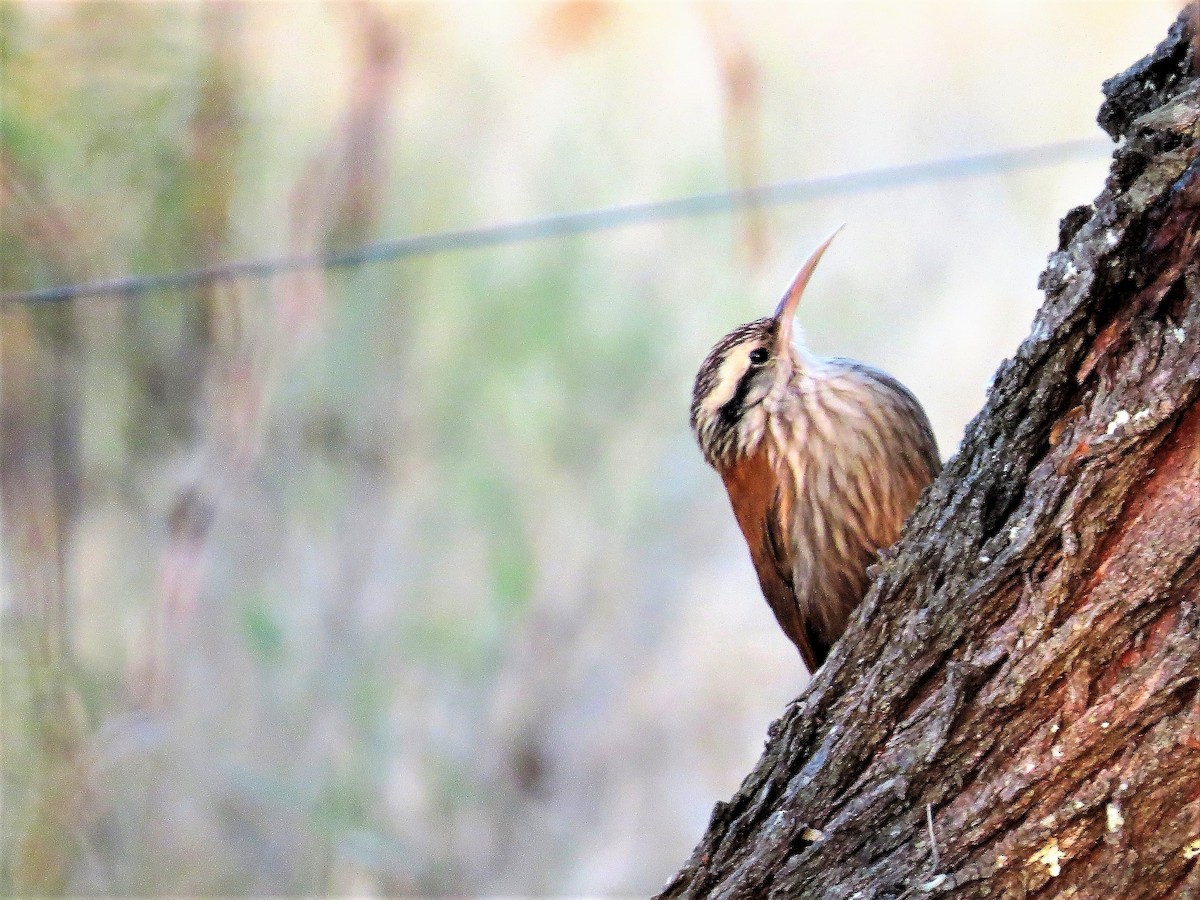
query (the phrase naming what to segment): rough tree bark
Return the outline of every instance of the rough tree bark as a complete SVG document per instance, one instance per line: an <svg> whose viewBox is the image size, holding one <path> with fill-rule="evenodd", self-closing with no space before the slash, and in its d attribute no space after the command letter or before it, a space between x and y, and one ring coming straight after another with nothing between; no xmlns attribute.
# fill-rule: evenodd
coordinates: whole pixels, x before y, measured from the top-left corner
<svg viewBox="0 0 1200 900"><path fill-rule="evenodd" d="M1068 212L1041 283L1047 298L1025 343L998 371L985 408L967 429L963 445L919 504L900 543L883 560L860 612L808 689L771 728L765 754L730 802L717 804L702 843L660 896L719 898L781 896L814 898L993 897L1179 898L1200 896L1200 82L1192 33L1195 8L1185 12L1156 51L1107 83L1099 122L1119 143L1105 189L1093 205Z"/></svg>

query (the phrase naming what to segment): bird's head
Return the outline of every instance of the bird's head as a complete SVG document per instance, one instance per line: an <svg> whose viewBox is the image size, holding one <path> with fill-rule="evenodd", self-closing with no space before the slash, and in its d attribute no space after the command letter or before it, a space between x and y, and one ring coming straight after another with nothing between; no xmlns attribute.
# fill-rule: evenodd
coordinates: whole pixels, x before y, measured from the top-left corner
<svg viewBox="0 0 1200 900"><path fill-rule="evenodd" d="M756 450L764 432L772 399L780 400L789 389L793 376L806 359L793 344L793 319L803 291L822 256L836 235L836 230L813 253L800 270L772 316L756 320L734 329L715 345L702 364L695 379L690 419L692 428L708 462L719 470L730 465L737 459Z"/></svg>

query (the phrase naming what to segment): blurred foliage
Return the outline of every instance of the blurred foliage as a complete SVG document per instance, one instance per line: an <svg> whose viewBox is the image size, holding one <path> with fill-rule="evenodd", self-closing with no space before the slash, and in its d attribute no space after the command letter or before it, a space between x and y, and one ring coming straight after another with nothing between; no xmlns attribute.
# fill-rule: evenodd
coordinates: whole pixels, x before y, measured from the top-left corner
<svg viewBox="0 0 1200 900"><path fill-rule="evenodd" d="M805 249L842 219L852 224L820 274L803 316L816 350L861 356L893 370L926 401L947 452L1037 303L1033 281L1062 211L1091 197L1104 166L1095 165L618 231L373 266L0 312L3 365L2 799L0 889L9 894L241 894L649 893L683 860L709 813L755 759L765 725L803 683L800 667L762 602L719 487L691 445L685 417L691 374L711 342L733 324L763 313ZM0 6L0 288L7 291L135 272L159 272L614 203L1078 135L1091 125L1097 83L1151 47L1172 17L1168 4L1048 5L787 6L326 4L7 3Z"/></svg>

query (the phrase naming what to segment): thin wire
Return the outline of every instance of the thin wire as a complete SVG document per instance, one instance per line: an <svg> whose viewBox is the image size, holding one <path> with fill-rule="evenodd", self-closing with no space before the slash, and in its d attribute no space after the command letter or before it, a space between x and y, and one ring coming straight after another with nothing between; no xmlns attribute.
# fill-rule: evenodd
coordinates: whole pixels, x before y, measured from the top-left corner
<svg viewBox="0 0 1200 900"><path fill-rule="evenodd" d="M50 303L79 298L111 295L134 296L157 290L180 288L216 280L268 278L282 273L318 268L333 269L359 266L371 263L578 234L640 223L731 212L737 209L808 201L838 195L872 192L896 187L1041 167L1109 154L1113 145L1106 139L1081 139L885 167L816 178L787 181L741 189L698 194L670 200L643 202L546 216L516 222L414 236L373 243L347 250L325 251L287 257L245 260L158 275L124 277L10 293L0 296L0 303Z"/></svg>

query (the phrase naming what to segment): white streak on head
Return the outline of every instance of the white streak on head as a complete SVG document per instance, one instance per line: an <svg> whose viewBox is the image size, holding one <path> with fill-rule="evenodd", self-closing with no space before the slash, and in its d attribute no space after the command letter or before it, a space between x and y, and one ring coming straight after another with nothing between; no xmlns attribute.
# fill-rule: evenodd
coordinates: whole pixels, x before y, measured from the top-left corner
<svg viewBox="0 0 1200 900"><path fill-rule="evenodd" d="M731 349L722 362L718 370L715 387L702 400L700 406L701 413L707 418L716 415L720 409L734 397L741 379L750 366L749 353L758 346L757 342L746 342Z"/></svg>

